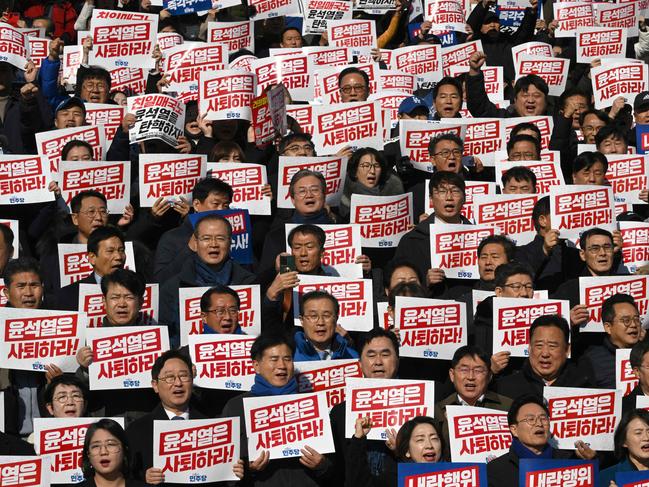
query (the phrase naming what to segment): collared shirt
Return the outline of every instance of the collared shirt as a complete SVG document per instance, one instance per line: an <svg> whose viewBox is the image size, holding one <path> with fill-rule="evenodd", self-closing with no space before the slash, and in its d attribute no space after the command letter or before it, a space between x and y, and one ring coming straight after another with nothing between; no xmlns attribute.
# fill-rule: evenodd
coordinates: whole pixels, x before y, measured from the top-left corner
<svg viewBox="0 0 649 487"><path fill-rule="evenodd" d="M457 396L457 400L460 406L473 406L469 404L469 403L462 399L462 398L458 393ZM477 400L474 406L479 406L477 405L482 404L485 398L485 394L482 394Z"/></svg>
<svg viewBox="0 0 649 487"><path fill-rule="evenodd" d="M167 415L169 420L171 420L174 416L178 416L177 415L175 412L168 410L167 409L163 407ZM188 420L189 418L189 410L187 410L180 415L183 419Z"/></svg>

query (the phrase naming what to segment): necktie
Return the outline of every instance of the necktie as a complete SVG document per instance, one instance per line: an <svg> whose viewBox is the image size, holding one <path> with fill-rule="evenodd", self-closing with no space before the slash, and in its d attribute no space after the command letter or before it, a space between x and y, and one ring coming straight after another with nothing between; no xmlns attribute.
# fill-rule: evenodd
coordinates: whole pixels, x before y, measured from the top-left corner
<svg viewBox="0 0 649 487"><path fill-rule="evenodd" d="M185 418L181 416L175 415L177 416L172 417L171 420L184 420Z"/></svg>
<svg viewBox="0 0 649 487"><path fill-rule="evenodd" d="M326 350L322 352L322 360L329 360L331 355L330 351Z"/></svg>

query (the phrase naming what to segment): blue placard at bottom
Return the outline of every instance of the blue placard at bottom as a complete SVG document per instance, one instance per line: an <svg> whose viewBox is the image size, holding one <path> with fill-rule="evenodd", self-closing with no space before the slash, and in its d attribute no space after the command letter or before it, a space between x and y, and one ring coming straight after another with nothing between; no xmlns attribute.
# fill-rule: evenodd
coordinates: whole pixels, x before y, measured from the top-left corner
<svg viewBox="0 0 649 487"><path fill-rule="evenodd" d="M487 487L487 483L486 464L474 463L463 463L442 462L438 463L398 463L398 487L417 487L421 485L469 485L472 487Z"/></svg>

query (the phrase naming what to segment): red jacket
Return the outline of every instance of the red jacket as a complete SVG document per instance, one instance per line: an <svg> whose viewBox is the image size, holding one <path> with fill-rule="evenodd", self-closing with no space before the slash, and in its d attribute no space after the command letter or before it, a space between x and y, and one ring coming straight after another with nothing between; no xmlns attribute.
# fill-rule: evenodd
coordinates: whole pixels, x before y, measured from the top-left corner
<svg viewBox="0 0 649 487"><path fill-rule="evenodd" d="M77 17L77 13L73 5L70 1L50 2L44 3L32 0L23 1L23 17L33 19L39 17L49 17L54 22L54 38L60 37L68 44L76 41L76 32L74 28Z"/></svg>

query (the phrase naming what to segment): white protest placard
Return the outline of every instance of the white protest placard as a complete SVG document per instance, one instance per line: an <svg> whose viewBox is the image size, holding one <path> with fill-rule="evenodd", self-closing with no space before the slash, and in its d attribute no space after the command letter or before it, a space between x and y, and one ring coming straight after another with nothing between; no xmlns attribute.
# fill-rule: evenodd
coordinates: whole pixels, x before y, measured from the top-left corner
<svg viewBox="0 0 649 487"><path fill-rule="evenodd" d="M0 62L6 62L21 70L25 69L30 55L29 46L29 37L20 31L20 29L14 27L3 21L0 25Z"/></svg>
<svg viewBox="0 0 649 487"><path fill-rule="evenodd" d="M504 79L504 72L502 66L491 66L483 65L481 69L483 75L485 91L490 101L495 102L502 102L504 99L504 88L505 84ZM463 73L468 73L469 69L469 65L458 65L450 67L450 74L453 78Z"/></svg>
<svg viewBox="0 0 649 487"><path fill-rule="evenodd" d="M585 325L581 325L580 330L584 332L604 332L602 320L601 309L604 301L615 294L630 294L634 299L643 323L647 321L647 312L649 308L649 276L641 275L632 275L630 276L611 276L579 277L579 290L580 302L588 307L589 320Z"/></svg>
<svg viewBox="0 0 649 487"><path fill-rule="evenodd" d="M240 21L238 22L207 22L207 41L212 43L223 44L227 47L229 52L233 52L244 49L254 52L254 21Z"/></svg>
<svg viewBox="0 0 649 487"><path fill-rule="evenodd" d="M624 265L630 273L635 273L638 268L649 264L649 222L626 222L620 221L618 224L622 237L623 242L622 251Z"/></svg>
<svg viewBox="0 0 649 487"><path fill-rule="evenodd" d="M434 29L443 31L450 30L458 32L466 32L466 24L464 8L462 0L425 0L424 5L424 19L432 23Z"/></svg>
<svg viewBox="0 0 649 487"><path fill-rule="evenodd" d="M62 72L61 77L61 84L68 88L73 88L76 84L77 72L81 62L81 46L75 45L63 46L63 53L61 57Z"/></svg>
<svg viewBox="0 0 649 487"><path fill-rule="evenodd" d="M460 119L442 118L441 122L445 124L460 124L465 127L463 153L464 156L478 156L485 166L490 166L494 164L493 153L505 148L505 124L504 119L496 118L478 118Z"/></svg>
<svg viewBox="0 0 649 487"><path fill-rule="evenodd" d="M547 402L550 415L550 429L552 436L549 443L555 448L564 449L574 448L575 441L582 441L596 451L613 451L614 447L613 435L622 412L621 408L622 396L616 390L545 386L542 395Z"/></svg>
<svg viewBox="0 0 649 487"><path fill-rule="evenodd" d="M321 34L327 31L328 22L338 20L351 19L353 3L347 0L300 0L304 20L303 25L303 32L305 35L316 34Z"/></svg>
<svg viewBox="0 0 649 487"><path fill-rule="evenodd" d="M397 430L407 421L417 416L432 416L435 402L434 387L435 383L431 381L392 379L348 378L345 389L346 400L345 419L345 438L351 438L354 433L356 419L363 417L370 417L372 428L367 436L367 440L380 440L385 441L387 437L386 429L393 428Z"/></svg>
<svg viewBox="0 0 649 487"><path fill-rule="evenodd" d="M82 469L82 452L87 430L90 425L100 420L102 418L78 417L67 417L63 418L34 418L34 447L36 452L52 466L48 470L53 484L75 484L84 480ZM124 418L114 417L112 419L124 427Z"/></svg>
<svg viewBox="0 0 649 487"><path fill-rule="evenodd" d="M300 16L300 9L299 0L249 0L248 5L253 8L255 13L253 18L255 21L287 15L290 16Z"/></svg>
<svg viewBox="0 0 649 487"><path fill-rule="evenodd" d="M627 31L625 28L611 27L593 27L583 28L577 28L576 34L577 50L577 63L590 63L595 59L601 59L602 57L619 58L624 58L626 53Z"/></svg>
<svg viewBox="0 0 649 487"><path fill-rule="evenodd" d="M639 6L640 2L634 1L626 1L614 4L604 3L594 3L595 25L602 27L619 27L626 28L628 37L633 38L639 35L638 23L639 17Z"/></svg>
<svg viewBox="0 0 649 487"><path fill-rule="evenodd" d="M183 421L153 420L153 467L161 469L165 477L165 483L175 483L214 482L238 480L233 471L233 467L240 459L240 417L213 419L191 419Z"/></svg>
<svg viewBox="0 0 649 487"><path fill-rule="evenodd" d="M376 15L383 15L387 14L389 10L394 10L396 4L395 0L357 0L354 10L358 10L365 11L371 14Z"/></svg>
<svg viewBox="0 0 649 487"><path fill-rule="evenodd" d="M94 190L103 194L107 200L108 212L115 214L122 214L125 208L130 202L131 177L130 161L113 162L87 161L61 161L59 169L58 180L64 202L69 205L73 197L83 191Z"/></svg>
<svg viewBox="0 0 649 487"><path fill-rule="evenodd" d="M129 129L129 138L131 143L155 139L159 139L174 147L178 144L178 137L184 134L185 110L185 105L182 101L170 96L162 94L148 94L127 98L127 112L134 114L136 119L134 126Z"/></svg>
<svg viewBox="0 0 649 487"><path fill-rule="evenodd" d="M417 81L420 85L426 82L435 82L440 80L443 76L441 48L439 45L419 45L415 46L408 46L393 50L390 69L402 71L416 76Z"/></svg>
<svg viewBox="0 0 649 487"><path fill-rule="evenodd" d="M331 206L338 206L342 193L344 179L347 173L347 165L348 161L347 157L340 156L318 157L293 157L279 156L279 164L277 208L294 208L289 192L290 183L294 175L299 171L307 169L321 173L324 177L326 182L326 203Z"/></svg>
<svg viewBox="0 0 649 487"><path fill-rule="evenodd" d="M460 405L448 405L445 410L448 423L450 450L452 462L472 462L487 463L491 458L500 456L508 452L512 442L512 438L507 419L507 412L488 408Z"/></svg>
<svg viewBox="0 0 649 487"><path fill-rule="evenodd" d="M350 48L346 47L330 46L309 46L301 48L305 52L315 67L324 67L343 66L353 63L353 58Z"/></svg>
<svg viewBox="0 0 649 487"><path fill-rule="evenodd" d="M216 163L207 163L207 169L211 172L212 178L221 180L229 184L232 188L234 192L230 207L235 208L243 208L247 209L251 215L271 215L271 198L262 194L262 187L268 183L265 165L248 163L238 163L218 162Z"/></svg>
<svg viewBox="0 0 649 487"><path fill-rule="evenodd" d="M361 225L361 239L363 247L378 248L396 248L403 235L408 232L410 226L413 222L413 199L412 192L400 195L390 196L372 196L356 194L351 194L350 223L356 223Z"/></svg>
<svg viewBox="0 0 649 487"><path fill-rule="evenodd" d="M120 91L127 93L129 96L143 94L145 93L146 85L148 74L145 74L146 69L122 67L110 70L111 80L111 94Z"/></svg>
<svg viewBox="0 0 649 487"><path fill-rule="evenodd" d="M640 395L636 397L636 408L640 409L644 409L649 411L649 396L644 395Z"/></svg>
<svg viewBox="0 0 649 487"><path fill-rule="evenodd" d="M385 140L389 139L391 129L394 129L399 121L398 114L398 109L402 101L411 95L402 91L390 90L383 90L379 93L369 95L368 101L378 101L384 116L383 122L384 136ZM390 123L386 123L386 120L390 120ZM388 137L385 136L387 132Z"/></svg>
<svg viewBox="0 0 649 487"><path fill-rule="evenodd" d="M433 138L443 134L451 134L462 138L465 132L464 125L455 121L452 123L438 123L433 121L407 120L400 120L399 127L399 136L401 155L408 157L414 168L426 172L432 173L434 168L429 151L429 142Z"/></svg>
<svg viewBox="0 0 649 487"><path fill-rule="evenodd" d="M244 54L237 57L237 58L230 62L229 67L231 69L241 70L244 71L251 72L251 66L252 62L259 58L251 55Z"/></svg>
<svg viewBox="0 0 649 487"><path fill-rule="evenodd" d="M79 294L78 309L86 314L87 318L87 327L92 328L101 327L103 319L106 314L104 298L99 284L85 284L83 283L79 285ZM142 303L140 308L139 319L145 325L156 324L159 314L159 283L150 283L146 285Z"/></svg>
<svg viewBox="0 0 649 487"><path fill-rule="evenodd" d="M630 360L631 349L627 348L623 349L616 349L615 366L615 372L616 390L621 391L623 396L629 395L634 388L638 385L639 380L633 371Z"/></svg>
<svg viewBox="0 0 649 487"><path fill-rule="evenodd" d="M408 96L416 90L416 76L405 72L394 70L379 70L379 79L378 86L381 91L385 90L402 92L408 95Z"/></svg>
<svg viewBox="0 0 649 487"><path fill-rule="evenodd" d="M565 185L563 174L561 170L560 164L558 160L548 161L496 161L495 165L496 179L502 190L501 180L503 175L511 168L522 166L531 170L536 177L536 192L540 195L547 193L551 187Z"/></svg>
<svg viewBox="0 0 649 487"><path fill-rule="evenodd" d="M155 14L140 13L111 10L94 9L92 13L90 34L92 38L92 48L89 54L88 64L103 67L107 69L122 67L133 67L151 69L155 67L155 60L152 56L155 47L158 22L159 15Z"/></svg>
<svg viewBox="0 0 649 487"><path fill-rule="evenodd" d="M288 90L294 100L301 101L309 101L313 99L313 88L311 85L311 63L307 54L300 49L281 50L291 52L289 53L256 60L251 63L251 70L257 77L257 96L261 95L270 86L282 83Z"/></svg>
<svg viewBox="0 0 649 487"><path fill-rule="evenodd" d="M612 106L615 99L619 97L624 97L630 100L635 98L638 93L649 89L649 72L646 64L641 64L631 63L621 60L610 63L606 63L591 69L591 80L595 105L595 108L600 109ZM625 5L634 5L630 3Z"/></svg>
<svg viewBox="0 0 649 487"><path fill-rule="evenodd" d="M339 306L338 324L348 331L370 331L373 327L373 317L374 313L372 279L351 279L347 278L298 274L299 282L298 286L294 288L292 293L294 321L295 326L302 326L299 318L300 310L300 299L306 293L317 290L324 291L332 295L338 300Z"/></svg>
<svg viewBox="0 0 649 487"><path fill-rule="evenodd" d="M369 56L371 49L377 46L377 40L376 25L374 20L361 20L344 19L340 20L331 20L327 21L327 27L328 41L330 46L343 47L349 47L354 56Z"/></svg>
<svg viewBox="0 0 649 487"><path fill-rule="evenodd" d="M483 51L481 40L476 41L467 42L453 46L443 47L442 50L442 59L444 74L444 76L451 76L451 69L457 66L469 66L469 59L474 52Z"/></svg>
<svg viewBox="0 0 649 487"><path fill-rule="evenodd" d="M58 172L60 162L62 158L62 148L69 142L73 140L78 140L87 142L93 149L93 159L97 161L104 161L104 152L106 144L105 131L102 125L85 126L74 127L45 131L35 133L38 154L42 156L44 161L49 161L49 170L53 173Z"/></svg>
<svg viewBox="0 0 649 487"><path fill-rule="evenodd" d="M54 200L54 193L47 190L52 178L46 159L40 156L20 155L0 155L0 204L5 205L49 202Z"/></svg>
<svg viewBox="0 0 649 487"><path fill-rule="evenodd" d="M88 276L93 272L93 268L88 261L86 244L62 244L57 244L60 282L61 287L63 287L80 280ZM135 271L135 263L133 246L133 242L125 242L125 249L126 259L125 268Z"/></svg>
<svg viewBox="0 0 649 487"><path fill-rule="evenodd" d="M509 237L519 246L530 242L537 236L532 217L533 210L539 198L538 194L494 194L492 195L476 195L473 199L473 213L476 225L486 225L498 228L500 233Z"/></svg>
<svg viewBox="0 0 649 487"><path fill-rule="evenodd" d="M377 310L379 327L386 330L394 330L394 321L391 315L388 311L388 302L377 302Z"/></svg>
<svg viewBox="0 0 649 487"><path fill-rule="evenodd" d="M188 342L189 352L193 363L196 367L196 376L193 383L197 386L212 389L249 391L255 381L255 372L250 355L250 350L256 337L244 335L209 333L210 334L188 335Z"/></svg>
<svg viewBox="0 0 649 487"><path fill-rule="evenodd" d="M195 95L198 91L199 76L202 72L226 69L228 65L228 50L225 44L197 42L187 42L171 48L164 53L163 71L168 77L170 83L163 91L170 92L191 93Z"/></svg>
<svg viewBox="0 0 649 487"><path fill-rule="evenodd" d="M66 311L14 308L2 307L0 311L0 329L3 339L0 345L0 359L6 368L13 369L44 372L47 365L53 364L59 367L64 372L75 372L78 367L75 356L81 346L86 332L86 317L84 313Z"/></svg>
<svg viewBox="0 0 649 487"><path fill-rule="evenodd" d="M158 198L162 197L175 202L180 196L190 201L193 188L198 181L205 178L207 171L206 156L199 154L140 154L139 181L140 205L144 207L152 207Z"/></svg>
<svg viewBox="0 0 649 487"><path fill-rule="evenodd" d="M499 233L498 228L486 225L472 225L433 223L430 227L431 268L439 268L443 269L447 278L468 279L475 279L479 278L477 249L481 241L485 238Z"/></svg>
<svg viewBox="0 0 649 487"><path fill-rule="evenodd" d="M577 30L581 28L594 28L593 6L592 3L582 2L570 2L561 1L553 3L554 18L558 23L555 33L555 37L559 38L568 37L575 37Z"/></svg>
<svg viewBox="0 0 649 487"><path fill-rule="evenodd" d="M552 117L548 116L526 116L524 117L515 117L503 119L505 124L506 141L509 141L511 130L517 125L521 123L531 123L537 126L537 127L541 133L541 146L542 150L547 150L549 147L549 143L554 125Z"/></svg>
<svg viewBox="0 0 649 487"><path fill-rule="evenodd" d="M110 104L90 103L85 103L86 114L85 119L86 124L91 125L102 125L104 129L106 148L110 147L115 134L126 112L124 106L118 106Z"/></svg>
<svg viewBox="0 0 649 487"><path fill-rule="evenodd" d="M30 58L36 68L40 68L42 64L43 59L47 57L49 53L49 47L51 39L28 36L27 38L29 46Z"/></svg>
<svg viewBox="0 0 649 487"><path fill-rule="evenodd" d="M355 259L362 254L361 243L361 235L359 225L353 224L318 224L317 226L324 230L326 238L323 254L321 260L322 265L325 270L330 269L337 275L348 278L359 279L363 277L362 264L357 264ZM291 224L287 223L285 225L287 237L294 228L300 226L297 224ZM287 241L286 252L292 252Z"/></svg>
<svg viewBox="0 0 649 487"><path fill-rule="evenodd" d="M40 27L34 27L28 28L30 27L26 28L18 28L17 30L22 33L28 37L44 38L46 34L46 30L44 27L38 28Z"/></svg>
<svg viewBox="0 0 649 487"><path fill-rule="evenodd" d="M308 394L294 394L278 396L252 397L243 398L246 428L248 439L248 453L251 458L256 458L265 450L270 451L270 459L289 458L302 456L300 449L307 445L321 453L331 453L335 451L331 427L325 395L317 392Z"/></svg>
<svg viewBox="0 0 649 487"><path fill-rule="evenodd" d="M493 347L494 353L505 351L511 352L511 356L518 357L529 357L529 328L536 318L546 315L560 315L567 319L570 319L570 303L566 300L493 297Z"/></svg>
<svg viewBox="0 0 649 487"><path fill-rule="evenodd" d="M645 204L646 202L640 199L639 195L641 191L649 188L649 171L648 156L641 154L624 155L618 154L610 154L606 156L608 161L608 166L606 174L606 179L612 187L616 203L622 202L634 204Z"/></svg>
<svg viewBox="0 0 649 487"><path fill-rule="evenodd" d="M314 133L313 118L313 105L286 105L286 112L288 116L292 117L300 126L304 132L311 135Z"/></svg>
<svg viewBox="0 0 649 487"><path fill-rule="evenodd" d="M353 359L343 359L339 360L321 360L296 363L295 377L298 385L298 392L303 393L320 392L326 395L327 405L331 410L332 407L345 401L345 387L347 378L359 378L363 376L359 360Z"/></svg>
<svg viewBox="0 0 649 487"><path fill-rule="evenodd" d="M200 301L203 294L211 288L207 287L191 287L187 288L181 287L179 291L180 335L182 347L189 344L188 336L201 334L203 330L203 322L201 318ZM228 286L236 291L240 299L240 306L238 318L238 323L244 333L250 336L258 336L261 332L261 294L259 284L247 285Z"/></svg>
<svg viewBox="0 0 649 487"><path fill-rule="evenodd" d="M207 120L225 120L234 119L251 120L250 104L255 95L256 76L249 72L236 69L226 69L217 71L201 71L198 89L198 100L200 112L206 114Z"/></svg>
<svg viewBox="0 0 649 487"><path fill-rule="evenodd" d="M371 147L379 150L383 149L383 129L380 106L378 102L367 102L342 103L323 106L314 106L313 113L315 132L313 139L316 152L322 155L334 154L341 149L348 146L353 149L363 147Z"/></svg>
<svg viewBox="0 0 649 487"><path fill-rule="evenodd" d="M0 457L0 485L6 486L35 487L48 487L51 485L50 466L50 459L36 456L18 456L4 455Z"/></svg>
<svg viewBox="0 0 649 487"><path fill-rule="evenodd" d="M552 58L522 55L519 59L515 66L516 70L516 79L528 75L533 74L539 76L547 83L550 96L560 96L565 89L569 71L570 60L563 58Z"/></svg>
<svg viewBox="0 0 649 487"><path fill-rule="evenodd" d="M400 343L400 356L433 359L450 360L458 348L467 344L466 304L457 301L398 296L395 303L395 328L399 329Z"/></svg>
<svg viewBox="0 0 649 487"><path fill-rule="evenodd" d="M5 219L0 219L0 225L4 225L8 227L13 232L14 238L14 242L16 242L19 236L19 220ZM20 245L14 243L13 248L13 254L9 257L16 260L19 256L19 251ZM3 306L6 302L6 297L2 295L0 299L5 298L5 302L0 302L0 306ZM2 279L2 283L4 282Z"/></svg>
<svg viewBox="0 0 649 487"><path fill-rule="evenodd" d="M550 188L549 194L550 198L550 216L553 227L561 233L562 238L576 239L586 230L593 227L597 227L612 231L616 230L613 192L611 187L590 185L569 185L560 187L556 186Z"/></svg>
<svg viewBox="0 0 649 487"><path fill-rule="evenodd" d="M552 47L550 44L536 41L532 41L512 47L512 57L515 66L522 56L547 57L553 57Z"/></svg>
<svg viewBox="0 0 649 487"><path fill-rule="evenodd" d="M157 36L157 43L163 53L167 50L175 46L183 43L184 39L180 33L174 32L160 32ZM209 22L208 27L209 29Z"/></svg>
<svg viewBox="0 0 649 487"><path fill-rule="evenodd" d="M151 369L155 361L161 354L169 349L169 337L168 326L124 326L105 328L96 328L88 329L86 333L87 346L93 350L93 360L88 369L90 390L151 388Z"/></svg>

